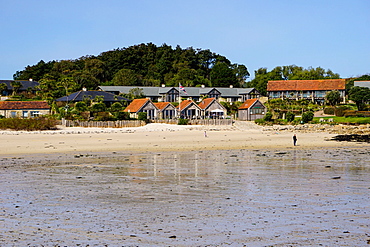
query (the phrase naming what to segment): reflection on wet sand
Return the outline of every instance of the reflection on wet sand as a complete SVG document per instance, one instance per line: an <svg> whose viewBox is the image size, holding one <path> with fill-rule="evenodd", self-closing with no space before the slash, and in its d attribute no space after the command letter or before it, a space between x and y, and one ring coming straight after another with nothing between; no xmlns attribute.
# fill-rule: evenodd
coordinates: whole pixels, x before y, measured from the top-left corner
<svg viewBox="0 0 370 247"><path fill-rule="evenodd" d="M9 246L45 245L82 246L220 246L226 245L269 246L318 246L362 246L367 243L370 220L368 208L370 201L369 196L370 166L368 160L369 150L358 148L335 148L312 150L233 150L139 153L90 153L75 155L25 156L21 159L1 158L1 193L2 209L0 225L1 233L0 245Z"/></svg>

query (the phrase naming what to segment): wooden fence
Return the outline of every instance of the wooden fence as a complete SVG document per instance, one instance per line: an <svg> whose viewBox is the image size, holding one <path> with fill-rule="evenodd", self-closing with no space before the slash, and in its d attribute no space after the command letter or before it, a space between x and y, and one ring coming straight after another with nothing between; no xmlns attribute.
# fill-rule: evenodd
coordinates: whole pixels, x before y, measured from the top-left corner
<svg viewBox="0 0 370 247"><path fill-rule="evenodd" d="M138 127L146 125L145 121L137 120L133 120L111 121L82 121L62 120L57 124L67 127L76 127L99 128L115 128L134 127ZM189 120L188 124L193 125L233 125L233 119L197 119L195 120ZM167 120L151 120L150 123L158 123L173 124L177 125L179 120L173 119L169 119Z"/></svg>
<svg viewBox="0 0 370 247"><path fill-rule="evenodd" d="M193 125L231 125L233 124L233 120L231 119L192 119L194 120L189 120L188 124ZM168 119L166 120L152 120L149 122L156 123L177 124L178 124L178 120L176 119Z"/></svg>
<svg viewBox="0 0 370 247"><path fill-rule="evenodd" d="M134 127L138 127L146 125L147 124L143 121L139 120L130 120L110 121L76 121L66 120L62 120L57 124L67 127L78 127L99 128L115 128Z"/></svg>

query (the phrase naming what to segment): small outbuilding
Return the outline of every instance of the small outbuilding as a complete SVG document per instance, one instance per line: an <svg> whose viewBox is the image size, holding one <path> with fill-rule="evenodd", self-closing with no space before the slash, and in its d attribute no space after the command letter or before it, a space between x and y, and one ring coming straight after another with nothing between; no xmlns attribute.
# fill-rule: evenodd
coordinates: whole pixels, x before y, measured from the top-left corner
<svg viewBox="0 0 370 247"><path fill-rule="evenodd" d="M132 118L138 118L138 114L139 112L143 112L147 113L147 118L149 119L153 119L157 118L157 117L159 110L155 105L150 99L135 99L125 108L124 112L128 112Z"/></svg>
<svg viewBox="0 0 370 247"><path fill-rule="evenodd" d="M184 100L179 104L178 108L180 112L180 117L183 118L190 119L194 119L201 118L201 113L202 111L200 107L192 100Z"/></svg>
<svg viewBox="0 0 370 247"><path fill-rule="evenodd" d="M6 118L29 118L38 117L42 115L50 114L50 107L46 101L0 101L0 115L4 116Z"/></svg>
<svg viewBox="0 0 370 247"><path fill-rule="evenodd" d="M158 108L158 112L157 117L160 119L171 119L176 118L178 114L175 106L173 105L169 102L159 102L153 104Z"/></svg>
<svg viewBox="0 0 370 247"><path fill-rule="evenodd" d="M266 112L266 106L256 98L252 99L249 99L244 102L238 109L238 116L239 120L252 121L263 118Z"/></svg>
<svg viewBox="0 0 370 247"><path fill-rule="evenodd" d="M226 108L220 103L218 101L216 98L206 98L201 102L197 105L202 109L202 117L205 118L222 118L226 116L227 112Z"/></svg>

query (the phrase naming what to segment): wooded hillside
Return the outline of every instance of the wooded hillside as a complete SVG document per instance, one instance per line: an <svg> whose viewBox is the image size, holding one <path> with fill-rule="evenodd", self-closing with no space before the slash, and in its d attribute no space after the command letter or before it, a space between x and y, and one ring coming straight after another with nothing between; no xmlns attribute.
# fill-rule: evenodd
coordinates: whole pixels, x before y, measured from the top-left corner
<svg viewBox="0 0 370 247"><path fill-rule="evenodd" d="M148 43L104 52L97 56L85 56L78 59L72 60L53 61L45 62L41 60L38 64L32 66L28 66L22 71L17 71L13 78L16 80L27 80L30 78L39 82L46 88L50 89L57 87L64 88L69 91L78 90L84 87L91 90L96 89L100 85L155 86L159 86L164 83L167 86L176 86L180 83L184 86L196 86L201 85L217 87L227 87L231 85L239 87L245 85L245 80L249 77L249 73L245 65L232 64L226 57L214 53L209 50L195 49L191 47L184 49L179 46L175 48L165 44L158 47L152 43Z"/></svg>

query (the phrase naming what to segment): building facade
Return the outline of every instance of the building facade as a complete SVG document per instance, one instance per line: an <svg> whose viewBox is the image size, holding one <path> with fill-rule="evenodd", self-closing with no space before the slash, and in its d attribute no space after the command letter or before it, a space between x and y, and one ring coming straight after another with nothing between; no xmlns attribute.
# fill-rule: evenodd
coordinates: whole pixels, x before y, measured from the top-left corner
<svg viewBox="0 0 370 247"><path fill-rule="evenodd" d="M339 91L343 101L345 101L346 79L325 79L323 80L288 80L272 81L268 81L267 90L269 100L270 99L282 98L285 99L306 99L316 103L320 103L321 104L325 102L325 97L328 92L335 90Z"/></svg>
<svg viewBox="0 0 370 247"><path fill-rule="evenodd" d="M0 101L0 115L6 118L31 118L38 117L44 115L50 114L50 107L46 101Z"/></svg>

